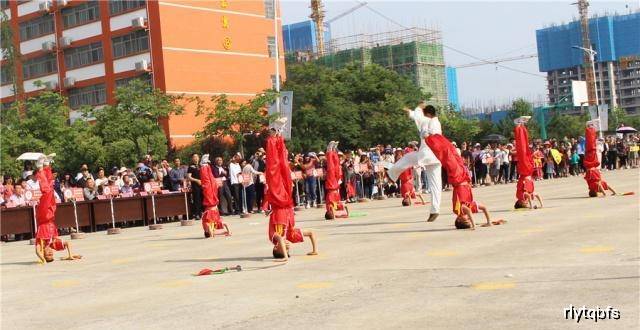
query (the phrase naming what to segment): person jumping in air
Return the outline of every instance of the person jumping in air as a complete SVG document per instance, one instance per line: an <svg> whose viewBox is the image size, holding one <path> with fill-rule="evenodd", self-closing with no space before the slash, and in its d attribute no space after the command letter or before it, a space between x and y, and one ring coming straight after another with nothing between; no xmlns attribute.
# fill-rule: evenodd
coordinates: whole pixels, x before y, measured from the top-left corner
<svg viewBox="0 0 640 330"><path fill-rule="evenodd" d="M266 144L266 170L265 175L268 188L266 196L271 209L268 230L268 236L273 245L273 257L279 261L288 261L290 244L303 242L305 237L309 237L313 250L306 255L317 255L317 241L313 232L309 230L303 231L295 227L295 221L293 209L292 188L293 186L290 174L290 169L288 159L288 152L283 138L281 134L281 129L286 123L286 118L280 118L274 122L273 127L270 128L270 135L267 139Z"/></svg>

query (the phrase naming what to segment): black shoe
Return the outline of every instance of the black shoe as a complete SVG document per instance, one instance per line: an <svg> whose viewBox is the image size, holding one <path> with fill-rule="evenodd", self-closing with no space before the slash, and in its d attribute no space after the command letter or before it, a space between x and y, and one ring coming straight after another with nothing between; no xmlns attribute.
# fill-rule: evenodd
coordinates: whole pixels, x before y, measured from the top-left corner
<svg viewBox="0 0 640 330"><path fill-rule="evenodd" d="M436 220L439 215L438 213L431 213L427 221L428 222L432 222Z"/></svg>

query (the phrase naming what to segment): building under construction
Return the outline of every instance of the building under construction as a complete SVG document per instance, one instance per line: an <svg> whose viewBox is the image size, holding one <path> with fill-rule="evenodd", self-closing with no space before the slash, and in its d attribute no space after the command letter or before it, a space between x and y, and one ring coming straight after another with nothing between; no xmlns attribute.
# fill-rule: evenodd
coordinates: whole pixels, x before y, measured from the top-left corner
<svg viewBox="0 0 640 330"><path fill-rule="evenodd" d="M351 64L364 66L370 64L377 64L393 70L410 79L425 92L432 95L431 101L439 105L448 105L445 70L441 31L433 29L419 28L411 28L396 31L374 34L361 34L333 39L326 43L324 53L316 55L318 63L331 68L339 69ZM310 54L296 53L298 54L288 54L287 61L304 61L311 58Z"/></svg>

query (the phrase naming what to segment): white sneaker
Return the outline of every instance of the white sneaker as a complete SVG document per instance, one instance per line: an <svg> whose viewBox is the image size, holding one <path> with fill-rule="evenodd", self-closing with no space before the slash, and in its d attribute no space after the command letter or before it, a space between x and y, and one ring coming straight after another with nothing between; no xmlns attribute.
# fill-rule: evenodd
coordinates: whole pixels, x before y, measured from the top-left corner
<svg viewBox="0 0 640 330"><path fill-rule="evenodd" d="M514 124L518 125L519 124L526 124L531 118L531 116L522 116L518 118L517 117L514 121Z"/></svg>
<svg viewBox="0 0 640 330"><path fill-rule="evenodd" d="M278 132L281 132L284 127L285 127L287 122L287 118L285 117L280 117L272 122L270 126L270 127Z"/></svg>
<svg viewBox="0 0 640 330"><path fill-rule="evenodd" d="M599 123L600 123L599 119L594 119L586 122L586 127L592 127L597 129L599 127Z"/></svg>
<svg viewBox="0 0 640 330"><path fill-rule="evenodd" d="M201 159L200 164L200 165L204 165L208 163L210 163L209 154L204 154Z"/></svg>

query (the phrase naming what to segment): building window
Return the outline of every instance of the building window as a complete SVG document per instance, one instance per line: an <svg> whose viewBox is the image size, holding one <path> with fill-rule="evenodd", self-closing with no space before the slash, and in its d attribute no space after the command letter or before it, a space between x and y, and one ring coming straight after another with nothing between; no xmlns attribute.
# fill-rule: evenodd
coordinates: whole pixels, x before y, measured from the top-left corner
<svg viewBox="0 0 640 330"><path fill-rule="evenodd" d="M65 64L67 69L72 69L83 66L89 65L103 60L103 50L101 42L96 42L88 45L70 49L65 51L64 54Z"/></svg>
<svg viewBox="0 0 640 330"><path fill-rule="evenodd" d="M50 34L54 32L54 24L53 15L47 15L42 16L22 23L20 23L20 37L21 41L24 41L36 38L45 35Z"/></svg>
<svg viewBox="0 0 640 330"><path fill-rule="evenodd" d="M146 83L151 87L152 85L151 75L149 73L145 73L145 74L140 75L116 80L115 83L116 88L122 87L127 85L132 81L137 79L142 81Z"/></svg>
<svg viewBox="0 0 640 330"><path fill-rule="evenodd" d="M148 35L147 31L143 30L139 30L130 34L112 38L112 46L113 54L114 58L118 58L127 56L145 51L149 49L149 44Z"/></svg>
<svg viewBox="0 0 640 330"><path fill-rule="evenodd" d="M272 89L276 90L276 75L271 75L270 77L271 79ZM279 81L282 86L282 78L280 75L279 80Z"/></svg>
<svg viewBox="0 0 640 330"><path fill-rule="evenodd" d="M276 57L276 46L275 37L267 37L267 42L269 57L274 58Z"/></svg>
<svg viewBox="0 0 640 330"><path fill-rule="evenodd" d="M3 66L0 73L1 85L11 84L14 82L13 75L11 71L11 67L7 66Z"/></svg>
<svg viewBox="0 0 640 330"><path fill-rule="evenodd" d="M274 19L275 17L275 12L274 1L276 0L266 0L264 1L265 11L265 17L270 19Z"/></svg>
<svg viewBox="0 0 640 330"><path fill-rule="evenodd" d="M106 103L106 91L104 83L80 88L71 89L69 92L69 105L72 109L76 109L82 106L94 106L104 104Z"/></svg>
<svg viewBox="0 0 640 330"><path fill-rule="evenodd" d="M132 10L138 8L145 7L147 1L143 0L138 0L134 1L130 0L112 0L109 2L110 14L112 15L116 15L120 13Z"/></svg>
<svg viewBox="0 0 640 330"><path fill-rule="evenodd" d="M63 24L64 28L72 27L98 20L100 18L99 5L98 1L90 1L74 7L63 8L61 12L63 20Z"/></svg>
<svg viewBox="0 0 640 330"><path fill-rule="evenodd" d="M0 9L4 10L9 8L9 1L7 0L1 0L0 3Z"/></svg>
<svg viewBox="0 0 640 330"><path fill-rule="evenodd" d="M24 61L23 64L23 79L31 79L35 77L43 76L48 74L57 72L57 65L56 56L53 54L48 54L43 56Z"/></svg>

